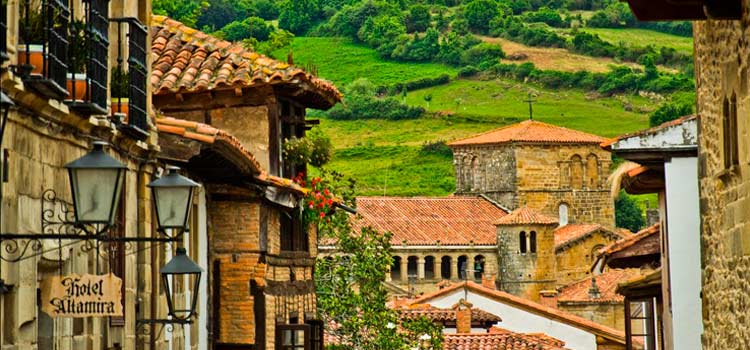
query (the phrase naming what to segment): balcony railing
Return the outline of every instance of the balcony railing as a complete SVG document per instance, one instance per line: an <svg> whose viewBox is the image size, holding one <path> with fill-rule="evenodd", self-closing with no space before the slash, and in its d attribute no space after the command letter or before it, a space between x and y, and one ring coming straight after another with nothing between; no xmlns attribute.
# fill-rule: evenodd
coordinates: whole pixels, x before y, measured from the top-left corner
<svg viewBox="0 0 750 350"><path fill-rule="evenodd" d="M117 67L113 68L112 81L112 113L124 118L123 123L124 130L136 138L144 138L148 135L147 102L147 72L146 63L147 27L135 18L117 18L109 20L117 26Z"/></svg>
<svg viewBox="0 0 750 350"><path fill-rule="evenodd" d="M109 24L108 11L109 7L108 0L83 0L85 21L74 21L70 27L71 52L70 57L71 69L68 75L68 84L70 96L66 102L72 109L81 114L106 114L108 98L107 83L109 73L108 62L109 41L108 36Z"/></svg>
<svg viewBox="0 0 750 350"><path fill-rule="evenodd" d="M68 47L68 29L70 12L66 0L42 0L41 3L24 0L19 26L21 34L20 38L21 42L19 46L17 71L25 85L47 97L61 99L67 97L66 82ZM3 40L6 40L7 35L3 35Z"/></svg>

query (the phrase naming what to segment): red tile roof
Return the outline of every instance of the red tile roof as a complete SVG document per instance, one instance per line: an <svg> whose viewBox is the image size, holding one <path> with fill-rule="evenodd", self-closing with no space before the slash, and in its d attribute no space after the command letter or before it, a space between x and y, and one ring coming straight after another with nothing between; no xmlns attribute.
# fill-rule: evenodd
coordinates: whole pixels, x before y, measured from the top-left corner
<svg viewBox="0 0 750 350"><path fill-rule="evenodd" d="M495 225L511 226L516 225L558 225L558 219L544 215L530 208L523 206L513 211L507 215L495 221Z"/></svg>
<svg viewBox="0 0 750 350"><path fill-rule="evenodd" d="M617 142L624 139L636 136L641 136L653 134L670 127L679 125L688 121L693 120L698 118L698 115L689 115L680 118L663 123L657 126L639 131L618 136L600 143L600 147L604 148L606 150L610 150L612 145Z"/></svg>
<svg viewBox="0 0 750 350"><path fill-rule="evenodd" d="M467 245L471 244L480 245L496 245L496 229L492 222L508 214L492 203L480 197L454 197L357 197L357 208L362 217L354 226L371 226L382 233L388 231L394 234L391 241L393 245L437 245Z"/></svg>
<svg viewBox="0 0 750 350"><path fill-rule="evenodd" d="M169 117L155 118L158 133L176 135L189 140L200 142L206 144L222 144L223 149L234 154L236 158L242 159L251 171L255 180L277 187L284 188L303 194L307 193L310 190L300 186L289 179L271 175L266 172L251 152L244 147L238 139L224 130L218 129L206 124Z"/></svg>
<svg viewBox="0 0 750 350"><path fill-rule="evenodd" d="M301 69L245 49L241 44L224 41L163 16L153 15L151 23L152 27L152 71L150 79L154 95L160 95L174 93L189 93L223 89L229 89L268 85L283 85L294 89L296 98L302 101L307 101L310 107L326 109L341 101L342 96L335 86L308 73Z"/></svg>
<svg viewBox="0 0 750 350"><path fill-rule="evenodd" d="M562 287L558 296L558 302L563 303L623 303L624 297L616 293L618 284L641 275L640 269L610 269L605 272L597 276L590 277L580 281ZM591 298L589 291L592 285L592 278L595 278L596 284L600 293L600 298Z"/></svg>
<svg viewBox="0 0 750 350"><path fill-rule="evenodd" d="M400 308L401 318L408 319L416 319L423 316L433 321L438 321L442 322L447 321L456 321L456 310L452 309L448 309L438 308L428 304L413 304L406 308ZM471 317L472 321L483 322L502 322L501 318L493 314L477 308L471 308L472 313Z"/></svg>
<svg viewBox="0 0 750 350"><path fill-rule="evenodd" d="M499 144L517 142L550 143L578 143L599 144L605 141L605 138L595 135L579 131L553 125L537 121L528 120L523 122L504 127L449 143L450 146L478 145Z"/></svg>
<svg viewBox="0 0 750 350"><path fill-rule="evenodd" d="M657 235L660 231L660 225L661 224L657 223L640 231L637 233L617 241L603 248L599 252L599 256L610 255L621 251L625 249L635 245L647 238L653 235Z"/></svg>
<svg viewBox="0 0 750 350"><path fill-rule="evenodd" d="M509 331L501 328L494 327L487 333L470 333L444 334L443 349L446 350L564 350L564 342L546 335L534 334L522 334Z"/></svg>
<svg viewBox="0 0 750 350"><path fill-rule="evenodd" d="M554 231L555 243L555 251L558 252L563 250L567 247L572 245L592 235L597 232L601 232L606 237L614 241L624 238L620 234L606 229L598 224L570 224L558 228Z"/></svg>
<svg viewBox="0 0 750 350"><path fill-rule="evenodd" d="M467 281L468 282L455 283L450 286L434 292L419 297L413 300L413 303L418 304L429 303L431 300L464 288L492 299L527 311L544 317L560 321L569 325L592 333L614 342L624 344L625 342L625 336L624 332L600 324L569 313L564 311L549 307L508 293L485 287L475 282Z"/></svg>

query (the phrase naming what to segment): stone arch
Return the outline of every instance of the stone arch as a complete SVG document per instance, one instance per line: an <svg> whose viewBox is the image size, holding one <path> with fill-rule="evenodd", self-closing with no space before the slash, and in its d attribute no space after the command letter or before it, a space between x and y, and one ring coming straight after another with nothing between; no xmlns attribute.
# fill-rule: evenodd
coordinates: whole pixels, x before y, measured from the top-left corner
<svg viewBox="0 0 750 350"><path fill-rule="evenodd" d="M587 155L586 166L586 179L587 187L591 189L598 189L600 184L599 169L599 163L598 158L594 153Z"/></svg>
<svg viewBox="0 0 750 350"><path fill-rule="evenodd" d="M411 276L417 276L418 272L418 257L416 256L409 256L407 259L407 279Z"/></svg>
<svg viewBox="0 0 750 350"><path fill-rule="evenodd" d="M432 256L427 256L423 259L425 259L424 274L424 278L429 280L430 279L434 279L436 274L435 273L435 258Z"/></svg>
<svg viewBox="0 0 750 350"><path fill-rule="evenodd" d="M569 220L569 206L566 202L561 202L558 206L558 214L559 226L565 226L568 224Z"/></svg>
<svg viewBox="0 0 750 350"><path fill-rule="evenodd" d="M467 182L471 184L471 191L477 190L480 188L479 183L480 185L479 176L479 161L477 155L472 155L470 162L470 169L469 182Z"/></svg>
<svg viewBox="0 0 750 350"><path fill-rule="evenodd" d="M474 258L474 279L480 281L481 281L483 275L485 270L485 264L486 260L484 256L482 255L476 255Z"/></svg>
<svg viewBox="0 0 750 350"><path fill-rule="evenodd" d="M519 242L519 252L523 254L527 252L527 239L526 232L522 230L519 234L518 238Z"/></svg>
<svg viewBox="0 0 750 350"><path fill-rule="evenodd" d="M530 231L529 236L529 252L532 253L536 253L537 251L537 240L536 231Z"/></svg>
<svg viewBox="0 0 750 350"><path fill-rule="evenodd" d="M401 275L401 269L400 269L402 258L399 256L393 256L390 274L391 276L391 280L396 281L401 280L402 276Z"/></svg>
<svg viewBox="0 0 750 350"><path fill-rule="evenodd" d="M452 278L451 273L451 268L452 258L449 256L443 256L441 259L441 268L440 275L441 273L441 278L444 279L448 280Z"/></svg>
<svg viewBox="0 0 750 350"><path fill-rule="evenodd" d="M592 249L589 257L592 262L596 260L599 250L603 249L605 247L603 244L599 244L595 246Z"/></svg>
<svg viewBox="0 0 750 350"><path fill-rule="evenodd" d="M458 278L462 280L466 278L466 270L468 267L468 258L466 255L462 255L457 258L458 276L459 274Z"/></svg>
<svg viewBox="0 0 750 350"><path fill-rule="evenodd" d="M576 154L571 157L570 162L570 187L574 189L582 189L583 185L583 164L581 156Z"/></svg>

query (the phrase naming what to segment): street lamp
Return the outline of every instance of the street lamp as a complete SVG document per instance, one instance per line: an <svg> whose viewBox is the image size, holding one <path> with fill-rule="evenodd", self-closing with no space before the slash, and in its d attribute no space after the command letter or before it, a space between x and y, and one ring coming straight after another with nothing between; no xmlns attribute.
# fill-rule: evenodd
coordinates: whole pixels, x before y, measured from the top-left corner
<svg viewBox="0 0 750 350"><path fill-rule="evenodd" d="M167 300L168 313L176 323L189 323L192 316L195 312L195 308L197 303L200 280L203 269L189 258L186 254L185 248L179 247L176 251L176 255L160 271L161 277ZM176 310L174 303L175 291L170 286L170 282L172 283L186 275L194 279L193 286L191 303L187 309L182 309Z"/></svg>
<svg viewBox="0 0 750 350"><path fill-rule="evenodd" d="M84 229L88 225L95 225L99 224L105 226L97 234L103 232L113 225L120 197L126 166L122 163L105 153L104 148L107 142L95 141L93 145L93 149L87 154L63 166L68 169L75 213L75 225Z"/></svg>
<svg viewBox="0 0 750 350"><path fill-rule="evenodd" d="M181 175L176 171L180 169L176 167L168 167L168 174L147 184L152 190L156 211L158 230L170 238L177 239L183 232L187 231L189 226L188 221L192 204L192 198L195 188L199 187L199 184ZM177 232L170 236L167 232L168 228Z"/></svg>

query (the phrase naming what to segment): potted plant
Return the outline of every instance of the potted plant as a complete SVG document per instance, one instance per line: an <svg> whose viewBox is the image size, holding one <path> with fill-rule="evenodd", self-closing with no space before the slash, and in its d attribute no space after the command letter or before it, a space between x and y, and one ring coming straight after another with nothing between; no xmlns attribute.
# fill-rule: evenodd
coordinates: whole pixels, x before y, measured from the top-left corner
<svg viewBox="0 0 750 350"><path fill-rule="evenodd" d="M116 67L111 70L111 81L110 85L111 93L111 109L113 117L117 114L121 115L122 121L126 123L128 114L129 100L129 90L130 78L128 72L119 67Z"/></svg>
<svg viewBox="0 0 750 350"><path fill-rule="evenodd" d="M38 10L26 7L26 17L21 19L19 25L21 29L20 42L18 53L18 63L22 68L22 74L38 74L40 75L44 73L45 30L44 18Z"/></svg>
<svg viewBox="0 0 750 350"><path fill-rule="evenodd" d="M75 100L85 100L87 92L88 80L85 70L87 62L89 58L89 46L86 33L86 23L79 20L71 20L69 27L69 45L68 49L69 57L69 73L67 81L67 89L69 94L69 98Z"/></svg>

